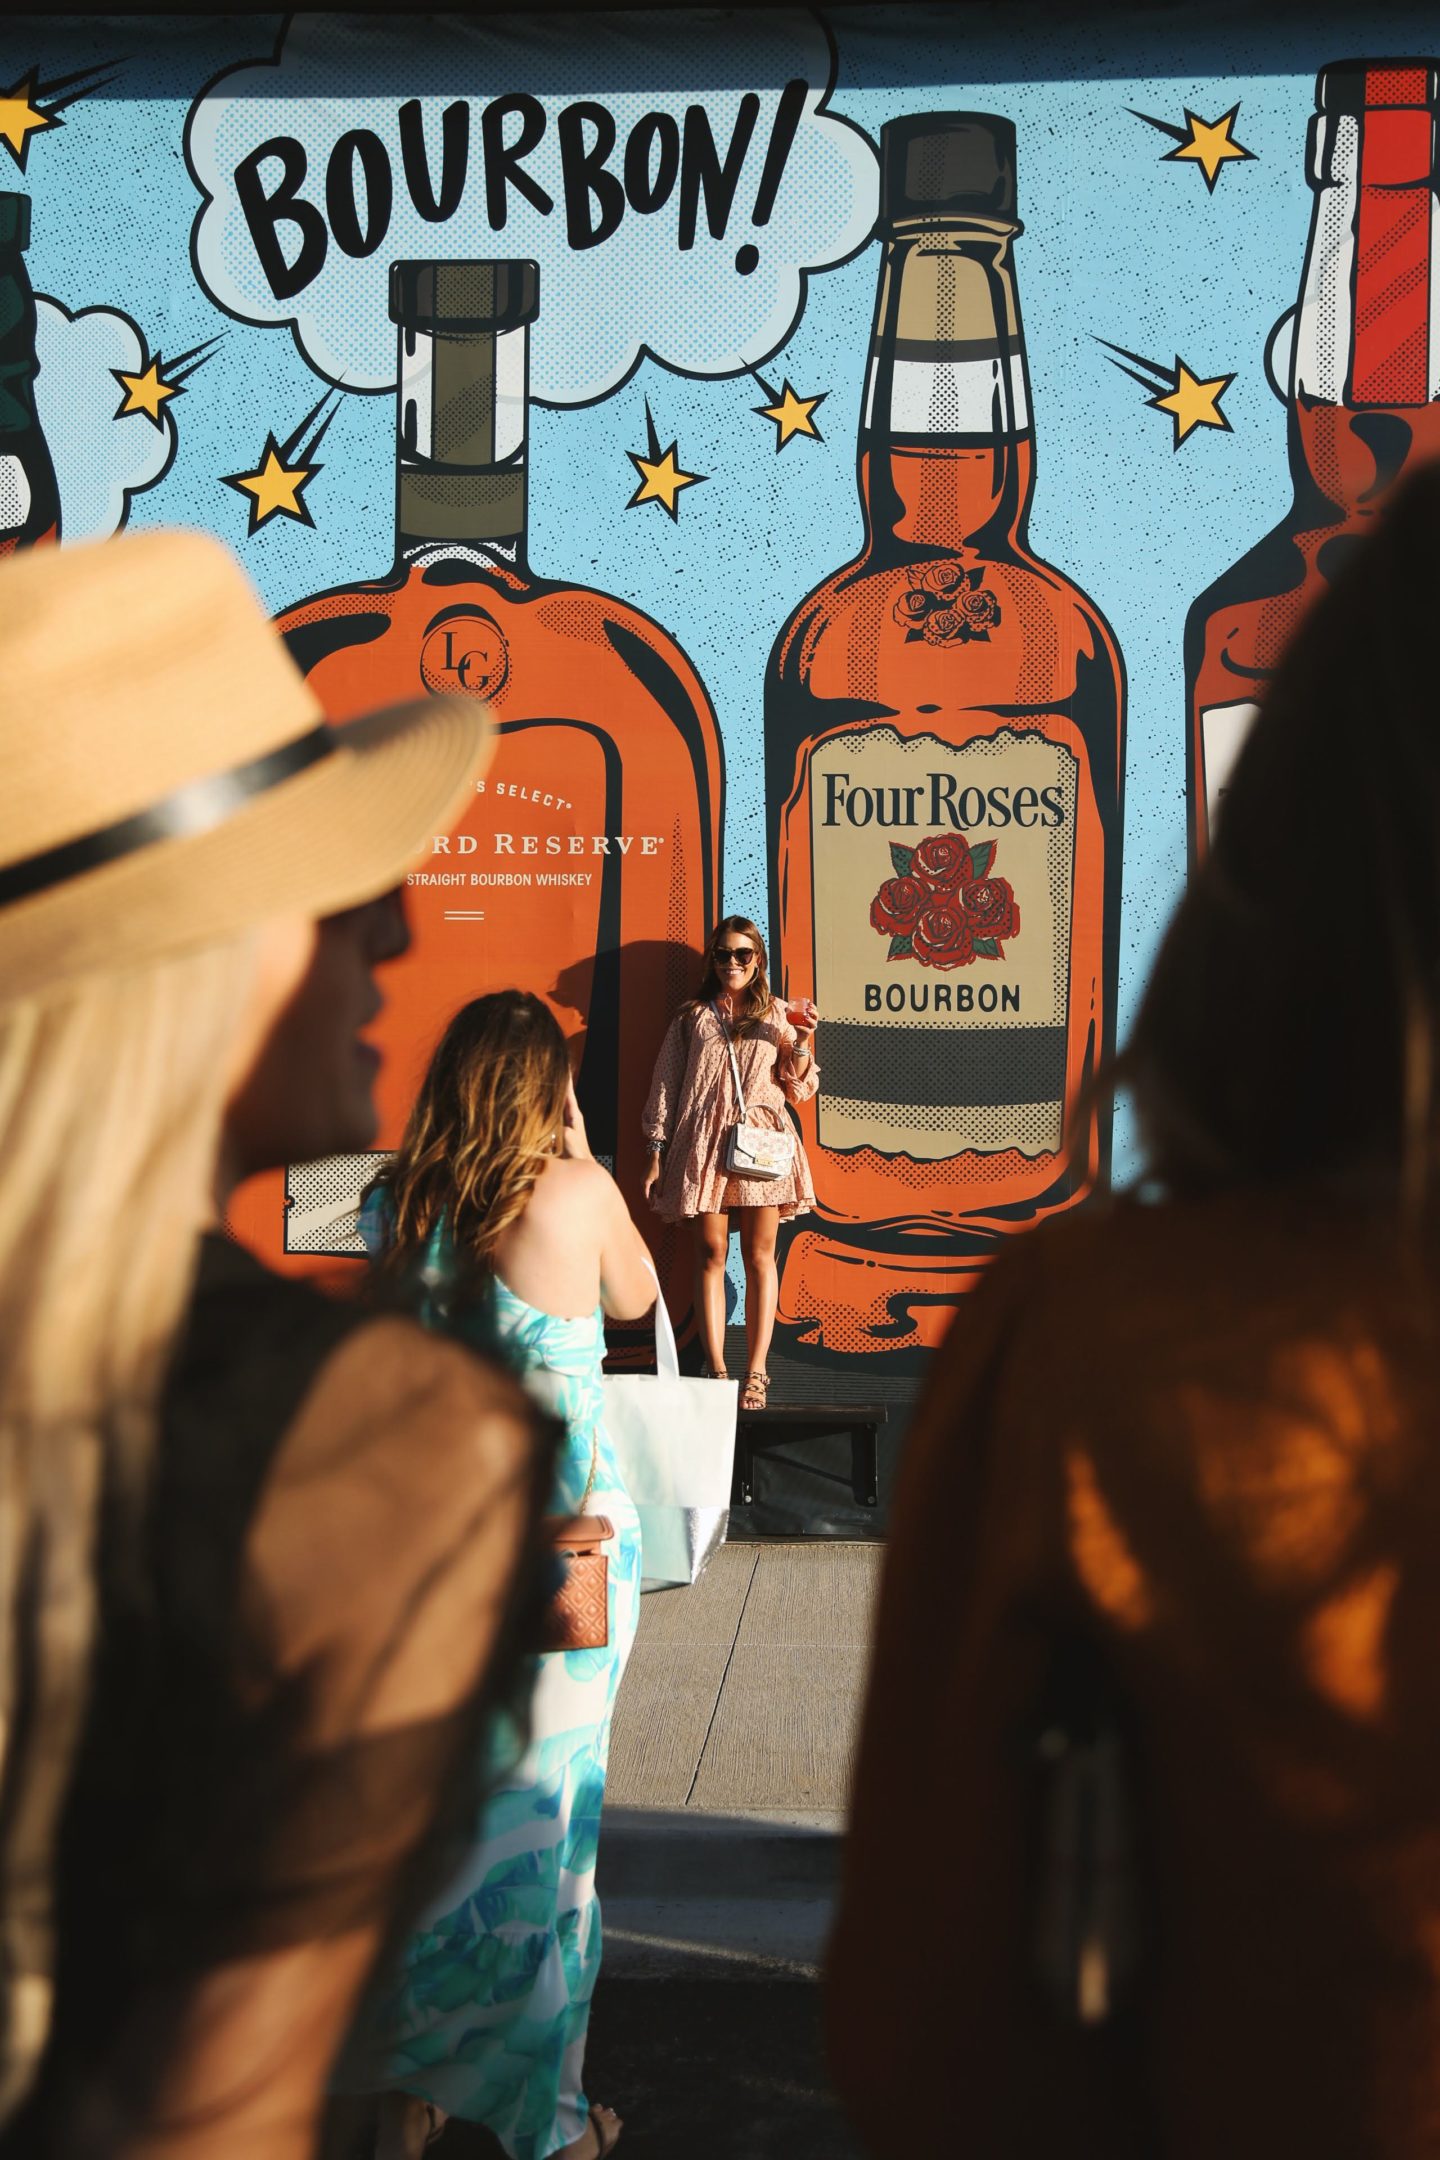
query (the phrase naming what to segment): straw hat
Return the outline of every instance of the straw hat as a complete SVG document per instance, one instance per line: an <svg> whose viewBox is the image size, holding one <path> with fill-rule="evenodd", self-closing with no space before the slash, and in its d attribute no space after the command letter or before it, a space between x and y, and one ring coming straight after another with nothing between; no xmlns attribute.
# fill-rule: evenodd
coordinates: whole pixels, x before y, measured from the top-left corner
<svg viewBox="0 0 1440 2160"><path fill-rule="evenodd" d="M82 547L29 549L0 563L0 1003L62 990L78 979L223 939L272 914L336 912L387 891L458 813L491 743L484 706L469 698L422 697L332 729L232 556L216 541L193 533L147 532Z"/></svg>

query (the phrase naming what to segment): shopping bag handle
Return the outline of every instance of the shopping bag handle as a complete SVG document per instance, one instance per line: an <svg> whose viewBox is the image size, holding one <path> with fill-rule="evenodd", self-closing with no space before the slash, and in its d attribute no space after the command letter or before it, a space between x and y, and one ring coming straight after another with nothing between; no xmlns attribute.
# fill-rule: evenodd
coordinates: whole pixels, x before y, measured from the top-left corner
<svg viewBox="0 0 1440 2160"><path fill-rule="evenodd" d="M672 1325L654 1265L647 1254L645 1264L656 1286L655 1321L656 1374L671 1379L678 1379L680 1375L678 1352Z"/></svg>

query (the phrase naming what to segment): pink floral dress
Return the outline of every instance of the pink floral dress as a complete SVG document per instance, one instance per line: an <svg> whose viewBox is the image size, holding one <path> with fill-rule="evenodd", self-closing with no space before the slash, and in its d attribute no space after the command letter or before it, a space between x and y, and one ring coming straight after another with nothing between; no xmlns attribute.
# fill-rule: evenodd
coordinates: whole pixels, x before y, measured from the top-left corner
<svg viewBox="0 0 1440 2160"><path fill-rule="evenodd" d="M658 1195L658 1211L667 1222L746 1206L776 1206L785 1218L808 1212L815 1204L810 1168L797 1134L790 1175L778 1180L734 1179L725 1174L724 1153L727 1133L740 1117L726 1043L727 1029L712 1005L682 1010L671 1024L658 1057L642 1123L646 1140L667 1142ZM734 1040L750 1122L780 1130L787 1122L785 1104L806 1101L818 1091L819 1071L813 1057L802 1078L794 1074L797 1037L776 998L767 1016Z"/></svg>

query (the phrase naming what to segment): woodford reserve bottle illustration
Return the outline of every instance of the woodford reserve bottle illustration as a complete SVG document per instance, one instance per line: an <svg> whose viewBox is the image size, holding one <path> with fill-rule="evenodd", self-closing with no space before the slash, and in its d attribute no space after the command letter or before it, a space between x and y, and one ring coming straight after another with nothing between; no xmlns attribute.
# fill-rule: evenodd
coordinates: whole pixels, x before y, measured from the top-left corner
<svg viewBox="0 0 1440 2160"><path fill-rule="evenodd" d="M1321 70L1308 137L1307 172L1314 203L1293 338L1288 387L1288 450L1295 495L1286 518L1200 595L1190 610L1185 630L1190 854L1192 869L1206 853L1211 822L1269 676L1305 608L1342 565L1403 469L1440 452L1440 336L1431 326L1440 299L1435 255L1437 60L1383 59L1342 62Z"/></svg>
<svg viewBox="0 0 1440 2160"><path fill-rule="evenodd" d="M820 1097L800 1111L819 1209L796 1229L784 1257L779 1318L789 1342L824 1353L911 1353L940 1339L957 1301L1006 1235L1080 1199L1108 1167L1108 1122L1074 1133L1069 1108L1113 1041L1121 851L1124 671L1111 633L1091 601L1031 551L1026 533L1034 470L1029 383L1011 260L1016 221L1014 124L991 115L938 113L895 120L882 129L882 268L858 451L866 539L858 559L828 578L793 614L775 645L767 678L766 753L775 878L771 900L787 994L813 994L822 1012Z"/></svg>
<svg viewBox="0 0 1440 2160"><path fill-rule="evenodd" d="M36 305L24 259L30 236L30 197L19 193L0 192L0 558L20 547L59 539L59 499L51 458L36 414L34 390L36 372Z"/></svg>
<svg viewBox="0 0 1440 2160"><path fill-rule="evenodd" d="M584 1034L576 1082L594 1152L610 1160L638 1220L652 1231L676 1317L690 1309L690 1252L644 1206L640 1115L658 1045L678 1000L692 991L719 908L723 749L706 692L685 654L660 627L622 601L537 575L526 560L528 326L538 312L538 270L530 261L408 261L391 266L390 311L399 333L397 556L387 576L297 604L278 619L289 648L335 721L420 692L470 694L489 703L501 740L470 808L409 883L413 950L385 974L386 1013L371 1035L386 1056L379 1087L382 1148L397 1142L431 1048L453 1012L470 997L516 985L549 997L572 1035ZM266 1227L249 1212L236 1226L277 1250L281 1205L272 1191Z"/></svg>

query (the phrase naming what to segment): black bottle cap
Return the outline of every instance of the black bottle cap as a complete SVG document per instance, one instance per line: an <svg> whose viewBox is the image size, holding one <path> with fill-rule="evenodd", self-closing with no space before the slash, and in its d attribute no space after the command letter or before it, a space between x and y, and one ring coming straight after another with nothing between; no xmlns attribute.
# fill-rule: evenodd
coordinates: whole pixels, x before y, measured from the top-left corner
<svg viewBox="0 0 1440 2160"><path fill-rule="evenodd" d="M31 200L29 196L18 192L0 192L0 249L24 251L29 245L31 230Z"/></svg>
<svg viewBox="0 0 1440 2160"><path fill-rule="evenodd" d="M538 265L532 260L422 261L397 261L390 265L389 311L392 322L417 332L497 332L518 328L534 320L538 312Z"/></svg>
<svg viewBox="0 0 1440 2160"><path fill-rule="evenodd" d="M1433 57L1388 57L1330 63L1319 72L1316 85L1316 106L1322 112L1361 115L1368 111L1389 108L1435 109L1440 97L1440 61Z"/></svg>
<svg viewBox="0 0 1440 2160"><path fill-rule="evenodd" d="M1014 123L1005 117L980 113L942 112L905 116L882 125L880 221L885 224L929 216L976 216L1010 222L1016 218L1016 133Z"/></svg>

